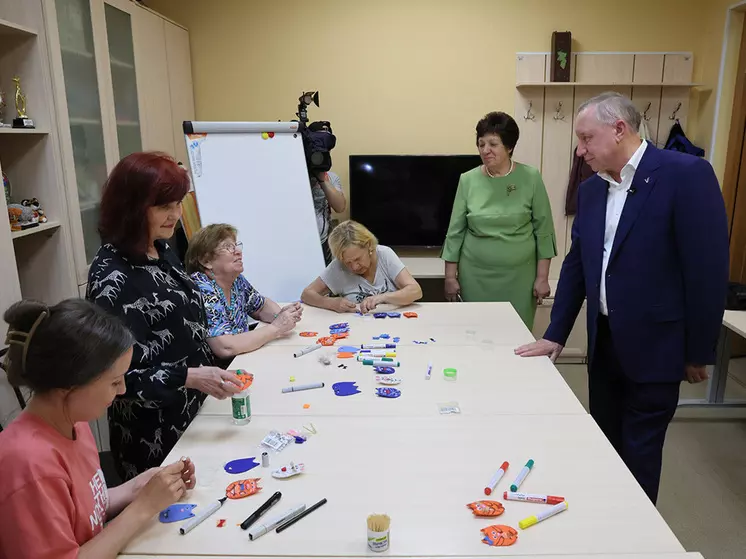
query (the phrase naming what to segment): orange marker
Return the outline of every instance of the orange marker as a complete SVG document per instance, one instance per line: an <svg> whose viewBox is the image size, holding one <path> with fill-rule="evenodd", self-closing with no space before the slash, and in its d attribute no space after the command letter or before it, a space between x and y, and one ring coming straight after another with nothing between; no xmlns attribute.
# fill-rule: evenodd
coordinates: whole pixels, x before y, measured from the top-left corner
<svg viewBox="0 0 746 559"><path fill-rule="evenodd" d="M519 501L555 505L564 502L565 498L561 496L545 495L534 494L505 491L504 494L504 500Z"/></svg>
<svg viewBox="0 0 746 559"><path fill-rule="evenodd" d="M486 495L490 495L499 481L503 477L509 466L509 464L506 460L501 466L499 470L494 474L487 487L485 487L484 492Z"/></svg>

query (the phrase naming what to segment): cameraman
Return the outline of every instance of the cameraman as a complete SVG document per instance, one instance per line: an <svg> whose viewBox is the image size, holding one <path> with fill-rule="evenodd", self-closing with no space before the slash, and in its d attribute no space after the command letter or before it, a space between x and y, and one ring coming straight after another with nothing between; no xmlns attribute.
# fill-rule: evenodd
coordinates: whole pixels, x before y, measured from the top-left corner
<svg viewBox="0 0 746 559"><path fill-rule="evenodd" d="M319 172L311 176L311 186L314 205L325 264L329 265L333 259L328 244L328 237L330 232L331 208L337 213L343 212L346 208L346 200L339 176L335 173L329 172Z"/></svg>

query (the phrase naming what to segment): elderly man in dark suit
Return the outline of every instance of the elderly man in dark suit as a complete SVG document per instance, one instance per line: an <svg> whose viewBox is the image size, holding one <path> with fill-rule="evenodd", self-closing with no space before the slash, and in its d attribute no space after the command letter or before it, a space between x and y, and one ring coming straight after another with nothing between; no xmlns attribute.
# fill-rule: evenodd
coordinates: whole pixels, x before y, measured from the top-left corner
<svg viewBox="0 0 746 559"><path fill-rule="evenodd" d="M543 339L515 350L524 357L546 355L554 359L560 354L586 297L587 303L590 413L654 504L657 498L665 433L677 407L681 380L697 383L708 379L706 365L713 363L724 309L728 276L728 230L723 198L715 175L707 160L676 152L660 150L639 137L640 114L629 99L617 93L603 93L581 105L576 118L577 152L597 173L580 185L578 209L572 230L572 247L564 262L548 328Z"/></svg>

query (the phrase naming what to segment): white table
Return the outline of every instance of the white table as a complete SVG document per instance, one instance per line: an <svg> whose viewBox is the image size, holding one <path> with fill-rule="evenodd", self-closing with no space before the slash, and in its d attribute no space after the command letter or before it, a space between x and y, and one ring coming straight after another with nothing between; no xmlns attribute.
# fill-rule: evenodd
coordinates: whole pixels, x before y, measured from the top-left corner
<svg viewBox="0 0 746 559"><path fill-rule="evenodd" d="M734 333L746 338L746 311L740 311L726 310L723 318L721 332L717 347L716 360L708 385L706 396L704 400L689 399L680 401L679 405L683 407L746 407L746 400L725 400L725 392L728 376L732 337Z"/></svg>
<svg viewBox="0 0 746 559"><path fill-rule="evenodd" d="M272 347L238 357L231 366L254 373L251 402L253 415L419 416L432 418L438 414L436 403L457 401L466 416L483 416L537 414L586 414L585 410L548 358L522 358L515 355L512 346L473 346L453 347L438 343L419 346L398 346L396 359L402 364L393 376L401 378L403 382L396 386L403 393L398 399L385 399L375 395L375 388L384 386L376 383L373 367L364 365L354 359L336 359L336 347L323 348L297 358L293 358L293 347ZM208 397L200 412L204 415L231 415L231 402ZM332 384L342 381L355 381L361 393L344 397L334 395ZM281 388L324 381L325 388L282 394ZM446 381L442 372L447 366L458 369L457 381ZM324 365L318 361L319 355L328 355L332 361L331 365ZM425 379L428 362L434 363L430 381ZM310 409L304 409L303 404L310 404ZM346 365L347 369L338 368L340 364Z"/></svg>
<svg viewBox="0 0 746 559"><path fill-rule="evenodd" d="M370 314L363 316L352 313L341 314L304 305L303 317L292 334L269 343L267 347L280 346L304 346L315 342L315 338L303 338L298 333L305 331L316 331L320 337L329 335L329 325L347 321L350 326L350 337L339 341L336 345L352 345L375 341L371 338L385 332L392 337L388 340L376 340L381 342L390 341L396 336L401 337L399 345L416 345L414 341L429 341L431 337L440 345L505 345L514 347L536 340L509 303L425 303L396 308L390 305L381 305L375 312L395 311L403 314L401 318L376 319ZM403 313L409 311L418 312L418 318L404 319Z"/></svg>
<svg viewBox="0 0 746 559"><path fill-rule="evenodd" d="M574 555L573 558L588 559L703 559L701 553L691 552L689 553L643 554L636 554L638 553L619 555L615 554L611 555L607 554L599 555ZM181 555L179 556L168 555L126 555L127 559L190 559L194 556ZM566 555L533 555L530 559L571 559ZM510 548L504 548L503 552L500 553L500 557L517 557L509 552ZM201 556L201 559L225 559L225 556ZM276 556L250 556L254 559L276 559ZM453 559L479 559L475 556L465 557L466 556L453 557ZM412 557L409 559L432 559L428 557ZM350 559L352 558L336 557L333 559Z"/></svg>
<svg viewBox="0 0 746 559"><path fill-rule="evenodd" d="M249 426L232 426L221 417L201 416L195 420L165 462L189 455L208 475L207 487L199 485L185 501L203 506L221 496L230 480L261 477L263 489L259 494L237 501L228 501L218 513L185 536L178 535L176 525L153 522L127 546L127 554L303 556L318 557L374 555L367 550L365 520L369 513L386 512L392 517L390 556L493 556L502 553L527 556L558 554L573 556L583 554L682 553L682 547L589 415L527 415L503 420L458 416L364 418L360 417L255 417ZM501 494L529 457L537 463L521 489L566 496L570 510L519 533L519 541L508 550L495 550L481 543L480 529L495 523L517 527L518 521L544 508L539 504L505 502L506 512L496 519L475 519L465 504L484 498L483 488L500 462L510 460L509 473L496 490ZM312 422L318 432L303 445L292 445L271 459L274 468L292 460L305 463L307 472L289 480L275 480L262 466L236 477L217 470L225 460L255 455L261 438L271 429L285 431ZM281 534L271 533L253 542L236 526L278 489L284 494L276 512L302 502L309 505L325 497L328 503ZM218 518L227 518L226 528L215 528Z"/></svg>

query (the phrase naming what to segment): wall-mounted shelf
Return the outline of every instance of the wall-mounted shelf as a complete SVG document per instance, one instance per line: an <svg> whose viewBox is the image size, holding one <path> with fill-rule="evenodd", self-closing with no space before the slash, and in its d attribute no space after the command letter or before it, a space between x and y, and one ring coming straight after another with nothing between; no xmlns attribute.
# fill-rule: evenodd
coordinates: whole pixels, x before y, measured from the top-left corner
<svg viewBox="0 0 746 559"><path fill-rule="evenodd" d="M49 130L42 128L26 129L20 128L0 127L0 134L40 135L45 135L49 134Z"/></svg>
<svg viewBox="0 0 746 559"><path fill-rule="evenodd" d="M29 37L37 36L37 32L34 30L28 27L10 22L6 20L0 19L0 36Z"/></svg>
<svg viewBox="0 0 746 559"><path fill-rule="evenodd" d="M533 83L529 82L516 83L516 88L529 87L575 87L579 86L602 87L616 87L620 86L631 87L687 87L692 88L701 87L704 85L700 83L656 83L616 82L599 83L593 82L537 82Z"/></svg>
<svg viewBox="0 0 746 559"><path fill-rule="evenodd" d="M47 232L48 235L53 233L56 229L60 227L60 223L56 221L48 221L47 223L41 224L38 226L27 229L20 231L12 231L11 236L13 240L24 237L41 233Z"/></svg>

